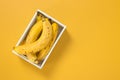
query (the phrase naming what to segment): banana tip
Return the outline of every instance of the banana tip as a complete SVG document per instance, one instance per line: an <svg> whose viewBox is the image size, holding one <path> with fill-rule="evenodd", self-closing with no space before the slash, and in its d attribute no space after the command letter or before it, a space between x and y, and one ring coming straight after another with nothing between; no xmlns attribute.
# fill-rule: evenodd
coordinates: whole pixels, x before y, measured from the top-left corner
<svg viewBox="0 0 120 80"><path fill-rule="evenodd" d="M15 49L15 46L13 46L13 49Z"/></svg>

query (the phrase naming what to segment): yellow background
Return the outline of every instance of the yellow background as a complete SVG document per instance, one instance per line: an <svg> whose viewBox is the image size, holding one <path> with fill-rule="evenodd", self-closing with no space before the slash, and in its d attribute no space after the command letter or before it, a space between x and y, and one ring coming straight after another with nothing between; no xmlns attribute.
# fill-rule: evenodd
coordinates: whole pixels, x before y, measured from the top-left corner
<svg viewBox="0 0 120 80"><path fill-rule="evenodd" d="M0 3L0 58L0 79L3 80L120 80L120 0L1 0ZM37 9L39 9L45 12L58 20L64 24L68 26L66 30L53 51L47 62L42 70L40 70L16 56L16 55L12 54L12 48L17 42L20 37Z"/></svg>

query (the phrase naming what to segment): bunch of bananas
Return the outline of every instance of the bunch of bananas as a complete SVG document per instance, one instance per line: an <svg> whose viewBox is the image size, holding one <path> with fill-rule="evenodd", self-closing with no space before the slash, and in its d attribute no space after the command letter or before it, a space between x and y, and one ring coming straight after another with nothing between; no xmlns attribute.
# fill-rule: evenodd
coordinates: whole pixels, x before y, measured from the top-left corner
<svg viewBox="0 0 120 80"><path fill-rule="evenodd" d="M14 47L14 50L18 53L22 55L25 55L30 61L35 63L37 64L43 60L46 56L54 42L57 36L58 32L58 24L49 20L49 19L45 17L41 14L37 15L35 24L32 27L29 31L24 41L24 43L18 46Z"/></svg>

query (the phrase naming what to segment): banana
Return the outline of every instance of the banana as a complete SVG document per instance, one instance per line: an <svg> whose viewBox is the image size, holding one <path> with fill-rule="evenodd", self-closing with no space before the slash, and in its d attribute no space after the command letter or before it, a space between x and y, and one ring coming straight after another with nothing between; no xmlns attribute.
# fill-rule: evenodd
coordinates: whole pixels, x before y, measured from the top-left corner
<svg viewBox="0 0 120 80"><path fill-rule="evenodd" d="M40 15L37 15L36 20L36 22L29 32L26 38L25 44L28 44L34 42L38 37L42 31L42 15L38 14ZM36 54L28 53L30 54L25 54L30 61L33 62L37 59L37 58Z"/></svg>
<svg viewBox="0 0 120 80"><path fill-rule="evenodd" d="M43 60L47 55L54 42L56 39L58 32L58 25L55 23L52 24L53 33L53 37L49 45L45 48L39 52L37 60L35 63L37 63Z"/></svg>
<svg viewBox="0 0 120 80"><path fill-rule="evenodd" d="M49 21L49 20L45 18L45 19L42 20L43 24L43 30L41 35L39 39L36 41L29 44L19 45L21 46L16 46L14 49L17 53L22 54L29 54L30 53L35 54L47 46L50 42L52 38L52 26ZM32 31L35 32L37 31Z"/></svg>
<svg viewBox="0 0 120 80"><path fill-rule="evenodd" d="M27 37L26 38L26 42L24 43L28 44L33 42L37 39L40 34L42 30L42 19L40 15L38 15L36 19L38 20L36 22L30 30Z"/></svg>

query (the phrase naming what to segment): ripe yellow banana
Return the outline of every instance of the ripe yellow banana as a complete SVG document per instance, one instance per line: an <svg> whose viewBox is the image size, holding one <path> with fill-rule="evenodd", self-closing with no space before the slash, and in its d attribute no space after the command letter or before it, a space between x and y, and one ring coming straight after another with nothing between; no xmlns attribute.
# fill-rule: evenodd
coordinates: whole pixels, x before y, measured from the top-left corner
<svg viewBox="0 0 120 80"><path fill-rule="evenodd" d="M38 55L37 61L35 62L37 63L43 60L47 55L51 47L56 39L58 32L58 25L55 23L52 24L53 33L53 37L50 43L46 48L42 49Z"/></svg>
<svg viewBox="0 0 120 80"><path fill-rule="evenodd" d="M43 21L42 19L43 23L43 30L41 35L39 39L36 41L32 43L18 46L13 49L20 54L29 54L30 53L35 54L47 46L50 42L52 38L52 26L49 21L49 20L45 18Z"/></svg>
<svg viewBox="0 0 120 80"><path fill-rule="evenodd" d="M36 22L29 32L26 38L25 44L29 44L35 41L35 39L36 41L38 37L42 31L42 15L38 14L40 15L37 15L36 20ZM25 54L30 61L33 62L37 59L37 58L36 54L28 53L30 54Z"/></svg>
<svg viewBox="0 0 120 80"><path fill-rule="evenodd" d="M26 38L26 44L28 44L34 42L38 37L42 31L42 20L40 15L38 16L37 17L37 21L36 22L30 30L27 37Z"/></svg>

